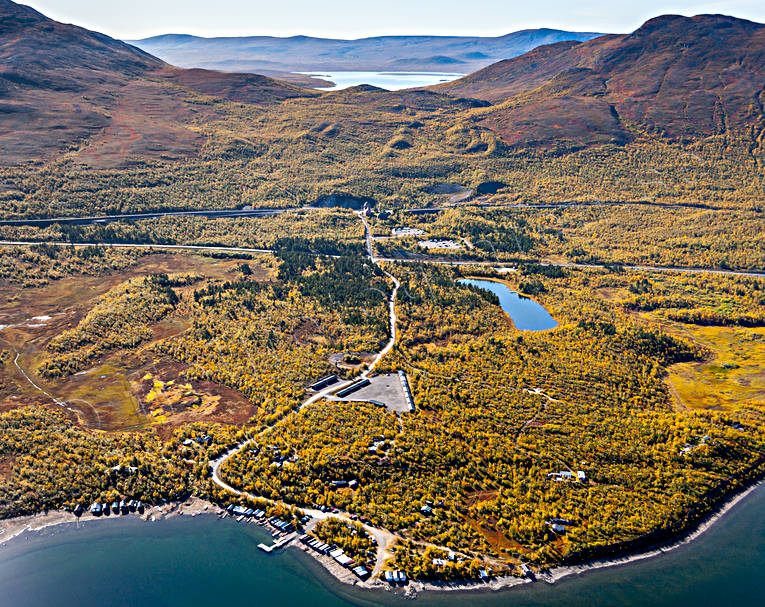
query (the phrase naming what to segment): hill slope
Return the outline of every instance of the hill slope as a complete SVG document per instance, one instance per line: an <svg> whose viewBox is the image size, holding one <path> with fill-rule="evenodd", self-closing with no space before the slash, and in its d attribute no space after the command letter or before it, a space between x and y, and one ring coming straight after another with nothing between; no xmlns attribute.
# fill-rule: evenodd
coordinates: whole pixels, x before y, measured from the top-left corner
<svg viewBox="0 0 765 607"><path fill-rule="evenodd" d="M673 138L698 138L729 130L762 129L765 76L765 25L721 15L701 15L693 17L666 15L650 20L632 34L603 36L583 43L567 42L538 48L524 55L495 64L459 80L434 87L437 91L503 103L484 123L512 145L545 144L561 140L581 144L609 141L620 142L627 138L626 127L631 124Z"/></svg>
<svg viewBox="0 0 765 607"><path fill-rule="evenodd" d="M282 74L295 71L332 71L339 70L362 71L442 71L468 73L484 67L496 61L524 53L538 46L565 40L588 40L600 34L547 29L536 29L515 32L499 37L418 36L387 36L350 40L328 39L299 36L284 38L264 36L253 37L209 38L171 34L130 42L137 46L178 66Z"/></svg>
<svg viewBox="0 0 765 607"><path fill-rule="evenodd" d="M269 103L291 97L313 94L289 84L250 74L226 74L201 70L186 71L173 67L137 48L104 35L54 21L28 7L6 0L0 1L0 163L6 164L44 157L69 149L80 148L78 155L83 162L111 167L134 157L180 158L194 154L205 140L190 125L215 118L215 111L210 105L190 104L195 93L217 96L244 103Z"/></svg>

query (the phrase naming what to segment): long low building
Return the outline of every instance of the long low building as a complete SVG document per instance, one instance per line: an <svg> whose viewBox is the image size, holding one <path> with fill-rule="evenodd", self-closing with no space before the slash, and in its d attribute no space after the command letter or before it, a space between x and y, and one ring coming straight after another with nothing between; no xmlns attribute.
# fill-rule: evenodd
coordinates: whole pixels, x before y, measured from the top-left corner
<svg viewBox="0 0 765 607"><path fill-rule="evenodd" d="M339 381L337 375L330 375L320 379L314 383L310 385L310 389L315 391L319 391Z"/></svg>
<svg viewBox="0 0 765 607"><path fill-rule="evenodd" d="M362 388L366 386L370 385L370 379L365 378L337 392L336 396L341 398L345 397Z"/></svg>
<svg viewBox="0 0 765 607"><path fill-rule="evenodd" d="M407 377L404 371L400 370L399 369L398 373L404 395L406 401L408 406L409 412L414 412L414 405Z"/></svg>

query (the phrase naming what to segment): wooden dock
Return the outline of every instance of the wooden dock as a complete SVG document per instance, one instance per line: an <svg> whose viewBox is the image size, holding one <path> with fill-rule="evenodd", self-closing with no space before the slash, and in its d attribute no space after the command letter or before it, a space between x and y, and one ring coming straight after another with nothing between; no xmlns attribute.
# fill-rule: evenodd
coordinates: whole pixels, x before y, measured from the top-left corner
<svg viewBox="0 0 765 607"><path fill-rule="evenodd" d="M262 543L258 544L258 548L262 550L267 553L271 553L276 550L284 546L296 537L297 533L293 533L289 535L276 541L271 545L266 545Z"/></svg>

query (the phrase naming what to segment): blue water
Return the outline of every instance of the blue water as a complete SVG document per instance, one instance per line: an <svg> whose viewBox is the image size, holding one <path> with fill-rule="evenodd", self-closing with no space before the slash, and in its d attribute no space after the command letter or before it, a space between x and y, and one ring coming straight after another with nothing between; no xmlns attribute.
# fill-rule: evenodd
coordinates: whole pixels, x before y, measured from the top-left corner
<svg viewBox="0 0 765 607"><path fill-rule="evenodd" d="M468 279L459 279L458 283L470 285L489 291L498 296L501 308L508 314L517 329L527 331L537 331L548 330L556 327L557 323L544 307L537 302L529 298L521 296L508 288L505 284L497 281Z"/></svg>
<svg viewBox="0 0 765 607"><path fill-rule="evenodd" d="M298 72L302 74L310 75L333 82L335 86L323 88L319 90L339 90L363 84L373 85L391 91L433 85L443 82L452 81L465 75L458 73L421 72L374 72L352 71L339 71L337 72Z"/></svg>
<svg viewBox="0 0 765 607"><path fill-rule="evenodd" d="M182 517L148 524L133 517L94 521L79 527L63 526L26 534L0 547L0 607L214 607L225 605L275 607L347 607L362 605L433 607L674 607L763 606L762 580L765 576L765 485L756 489L699 538L662 556L621 566L602 569L565 579L553 585L536 583L498 593L443 593L422 595L413 603L389 592L362 590L336 583L316 562L293 547L268 556L255 547L267 537L262 529L228 520L218 521L214 516Z"/></svg>

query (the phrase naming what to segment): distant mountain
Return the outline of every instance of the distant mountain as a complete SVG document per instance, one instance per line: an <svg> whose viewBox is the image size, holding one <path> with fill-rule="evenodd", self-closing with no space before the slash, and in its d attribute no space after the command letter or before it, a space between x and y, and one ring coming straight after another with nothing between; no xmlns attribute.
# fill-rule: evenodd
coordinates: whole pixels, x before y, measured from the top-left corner
<svg viewBox="0 0 765 607"><path fill-rule="evenodd" d="M731 130L753 129L756 137L763 133L763 109L765 98L765 25L722 15L701 15L693 17L666 15L650 20L632 34L603 36L586 42L563 42L538 48L521 56L502 61L456 81L432 87L435 91L490 101L500 105L484 119L483 124L498 133L506 143L516 146L623 142L629 137L627 126L631 125L674 138L697 138Z"/></svg>
<svg viewBox="0 0 765 607"><path fill-rule="evenodd" d="M76 158L95 165L108 166L120 164L131 158L149 157L178 158L195 154L205 140L197 130L189 128L192 123L214 118L216 113L210 106L190 103L194 92L222 97L245 103L269 103L290 97L310 95L315 93L262 76L178 69L136 47L95 32L51 20L33 9L7 0L0 0L0 163L5 164L43 157L60 151L73 150Z"/></svg>
<svg viewBox="0 0 765 607"><path fill-rule="evenodd" d="M250 37L204 38L186 35L170 34L130 42L140 48L177 66L281 74L299 71L430 71L471 72L497 61L522 54L538 46L565 40L588 40L601 34L544 29L536 29L515 32L499 37L419 36L390 36L366 38L355 40L328 39L303 36L280 38L264 36Z"/></svg>

